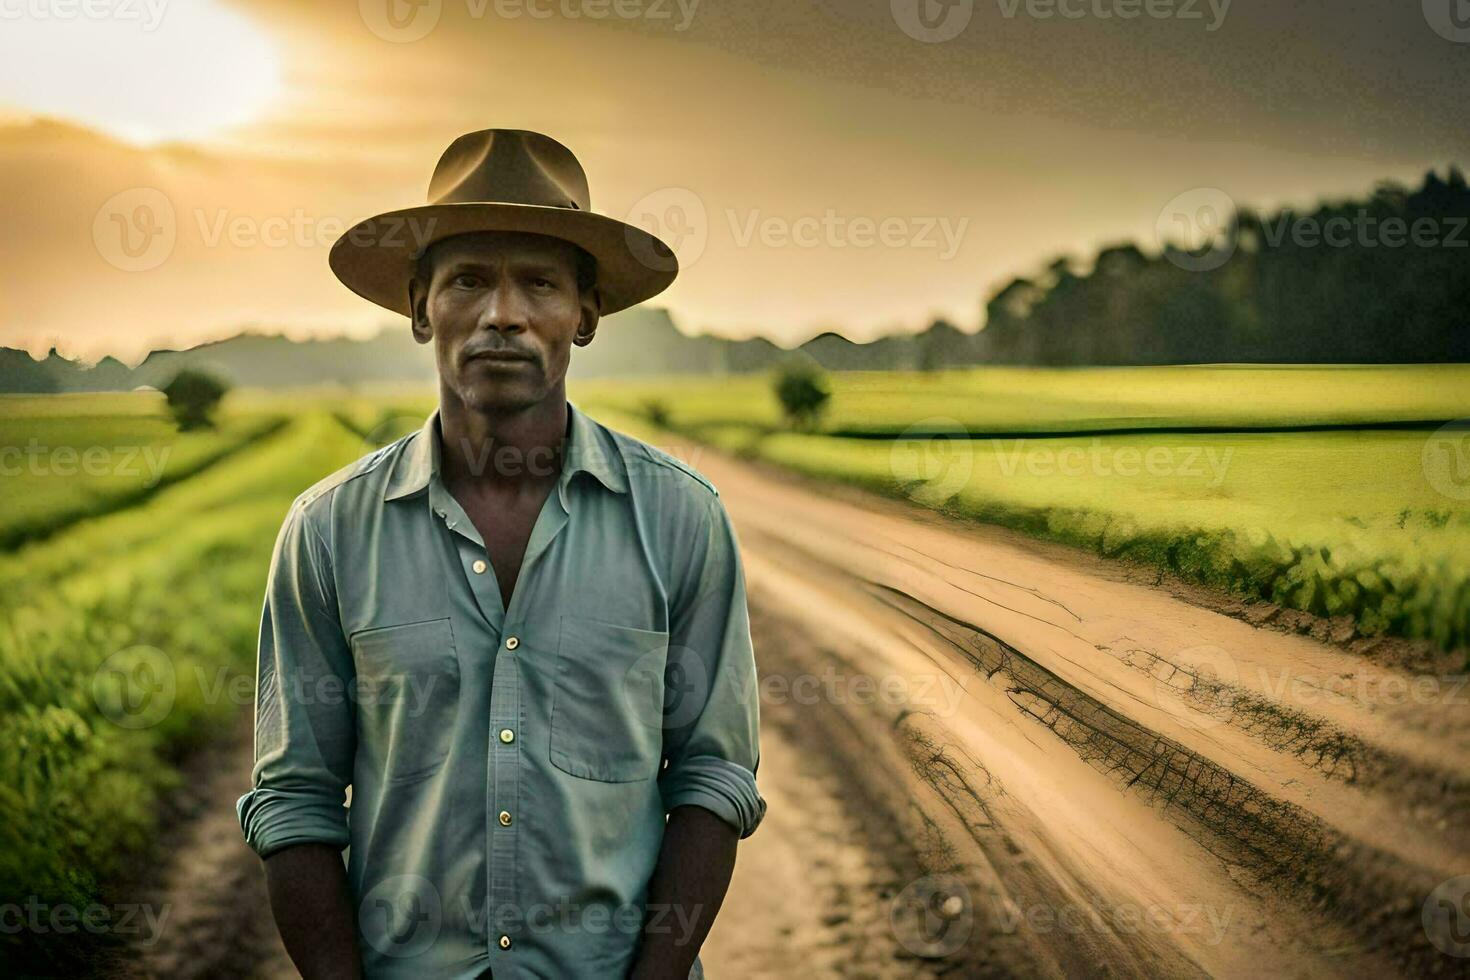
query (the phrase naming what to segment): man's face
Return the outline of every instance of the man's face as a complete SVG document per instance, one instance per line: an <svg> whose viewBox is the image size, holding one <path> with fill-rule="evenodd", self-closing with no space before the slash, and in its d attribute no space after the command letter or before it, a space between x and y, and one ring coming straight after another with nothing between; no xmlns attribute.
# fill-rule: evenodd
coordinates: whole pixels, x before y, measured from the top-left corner
<svg viewBox="0 0 1470 980"><path fill-rule="evenodd" d="M514 410L539 403L563 387L572 345L590 343L599 318L594 292L578 290L576 248L568 242L542 235L507 232L484 232L454 236L432 245L425 262L427 281L415 280L410 288L414 336L421 344L433 341L442 394L476 410Z"/></svg>

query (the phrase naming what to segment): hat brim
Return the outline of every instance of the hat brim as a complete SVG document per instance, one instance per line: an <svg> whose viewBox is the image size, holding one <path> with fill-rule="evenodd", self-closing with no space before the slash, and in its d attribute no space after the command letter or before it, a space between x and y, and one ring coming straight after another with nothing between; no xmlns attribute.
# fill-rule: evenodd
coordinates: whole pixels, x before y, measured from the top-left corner
<svg viewBox="0 0 1470 980"><path fill-rule="evenodd" d="M678 258L661 239L638 227L594 212L558 207L501 203L454 203L429 205L388 212L358 222L335 242L328 257L332 270L349 289L373 303L406 316L410 316L408 285L418 255L428 246L449 236L478 231L510 231L542 234L572 242L589 252L597 261L597 278L602 314L610 314L645 301L666 289L678 274Z"/></svg>

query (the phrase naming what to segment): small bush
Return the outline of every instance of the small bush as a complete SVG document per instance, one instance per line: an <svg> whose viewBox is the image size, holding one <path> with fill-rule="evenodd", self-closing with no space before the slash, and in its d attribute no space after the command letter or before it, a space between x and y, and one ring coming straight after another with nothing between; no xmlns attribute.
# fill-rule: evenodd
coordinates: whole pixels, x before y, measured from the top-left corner
<svg viewBox="0 0 1470 980"><path fill-rule="evenodd" d="M818 366L802 361L794 361L784 365L778 370L774 383L774 388L788 426L807 432L814 429L831 396L831 392L825 373Z"/></svg>
<svg viewBox="0 0 1470 980"><path fill-rule="evenodd" d="M167 400L168 406L180 430L185 431L202 428L214 428L213 415L229 386L225 381L209 373L192 369L184 369L177 373L174 377L162 390Z"/></svg>

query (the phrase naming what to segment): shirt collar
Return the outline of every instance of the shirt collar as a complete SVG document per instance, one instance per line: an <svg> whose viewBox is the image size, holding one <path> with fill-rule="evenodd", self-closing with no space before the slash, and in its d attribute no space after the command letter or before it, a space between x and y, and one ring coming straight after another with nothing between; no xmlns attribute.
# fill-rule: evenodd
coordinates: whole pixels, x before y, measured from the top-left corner
<svg viewBox="0 0 1470 980"><path fill-rule="evenodd" d="M558 487L564 493L572 478L578 471L587 471L609 489L621 493L629 492L628 480L617 450L601 430L601 426L575 406L571 401L567 401L569 422L563 456L563 466ZM442 443L439 425L440 412L437 407L419 430L408 438L393 465L393 470L385 489L383 500L394 500L414 495L426 489L432 478L439 476L442 456Z"/></svg>

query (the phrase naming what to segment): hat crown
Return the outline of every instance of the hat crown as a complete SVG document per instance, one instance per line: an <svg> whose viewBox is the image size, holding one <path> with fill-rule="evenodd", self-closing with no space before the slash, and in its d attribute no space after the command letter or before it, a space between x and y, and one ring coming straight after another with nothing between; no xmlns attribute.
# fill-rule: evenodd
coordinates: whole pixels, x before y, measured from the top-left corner
<svg viewBox="0 0 1470 980"><path fill-rule="evenodd" d="M524 130L488 129L461 135L447 148L435 168L427 194L428 204L483 203L502 203L592 210L586 175L577 159L565 145L543 134Z"/></svg>

